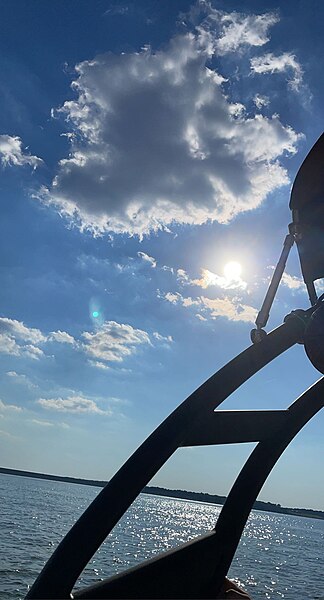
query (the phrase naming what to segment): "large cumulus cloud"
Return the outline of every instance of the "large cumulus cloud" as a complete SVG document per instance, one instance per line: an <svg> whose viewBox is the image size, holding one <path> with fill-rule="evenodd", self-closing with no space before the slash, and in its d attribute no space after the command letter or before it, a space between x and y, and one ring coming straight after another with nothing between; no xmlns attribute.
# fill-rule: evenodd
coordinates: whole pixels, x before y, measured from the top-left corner
<svg viewBox="0 0 324 600"><path fill-rule="evenodd" d="M176 36L161 50L153 52L148 46L138 52L116 55L108 53L76 65L76 77L72 85L77 98L66 102L60 110L68 121L71 150L69 157L62 160L50 189L42 189L40 199L83 227L101 233L107 231L140 235L174 223L200 224L209 220L227 222L240 212L250 210L260 205L269 192L288 182L287 173L278 160L283 154L295 152L298 135L275 115L271 117L248 114L242 104L232 103L224 91L224 79L215 69L215 56L236 50L241 46L260 46L268 41L267 30L277 20L272 15L255 18L238 15L232 17L214 13L212 21L222 24L214 29L210 18L192 32Z"/></svg>

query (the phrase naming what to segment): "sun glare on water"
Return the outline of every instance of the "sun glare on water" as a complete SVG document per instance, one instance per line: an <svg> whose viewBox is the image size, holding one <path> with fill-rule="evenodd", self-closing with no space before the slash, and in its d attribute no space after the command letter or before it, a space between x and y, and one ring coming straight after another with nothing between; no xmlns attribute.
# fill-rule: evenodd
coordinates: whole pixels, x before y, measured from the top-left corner
<svg viewBox="0 0 324 600"><path fill-rule="evenodd" d="M240 263L235 261L232 261L227 263L224 267L224 275L227 280L231 281L235 280L239 280L241 277L242 272L242 268Z"/></svg>

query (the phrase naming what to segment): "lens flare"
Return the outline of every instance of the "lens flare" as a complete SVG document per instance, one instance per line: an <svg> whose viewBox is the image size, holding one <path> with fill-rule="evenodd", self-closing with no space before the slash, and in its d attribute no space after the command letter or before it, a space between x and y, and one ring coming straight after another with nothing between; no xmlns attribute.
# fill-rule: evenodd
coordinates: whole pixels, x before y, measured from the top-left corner
<svg viewBox="0 0 324 600"><path fill-rule="evenodd" d="M99 298L95 297L90 298L89 307L89 317L92 322L93 325L96 329L102 326L104 322L104 311Z"/></svg>

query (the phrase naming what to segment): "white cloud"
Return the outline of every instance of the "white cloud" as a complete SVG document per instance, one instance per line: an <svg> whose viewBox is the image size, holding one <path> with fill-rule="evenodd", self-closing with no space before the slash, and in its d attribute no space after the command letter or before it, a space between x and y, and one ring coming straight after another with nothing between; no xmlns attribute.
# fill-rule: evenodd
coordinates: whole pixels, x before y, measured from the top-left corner
<svg viewBox="0 0 324 600"><path fill-rule="evenodd" d="M200 313L196 313L196 317L203 322L206 322L207 321L206 317L202 316Z"/></svg>
<svg viewBox="0 0 324 600"><path fill-rule="evenodd" d="M161 268L162 271L169 272L172 274L174 273L174 269L173 268L166 265L163 265Z"/></svg>
<svg viewBox="0 0 324 600"><path fill-rule="evenodd" d="M35 419L31 419L30 422L41 427L53 427L54 425L53 423L46 421Z"/></svg>
<svg viewBox="0 0 324 600"><path fill-rule="evenodd" d="M315 287L318 297L324 293L324 278L322 278L314 282Z"/></svg>
<svg viewBox="0 0 324 600"><path fill-rule="evenodd" d="M282 285L286 287L292 291L304 291L306 294L306 287L302 277L291 275L286 272L284 272L281 281ZM273 266L268 266L268 270L274 271L275 267ZM269 285L269 280L265 280Z"/></svg>
<svg viewBox="0 0 324 600"><path fill-rule="evenodd" d="M14 412L21 412L22 410L22 408L18 406L10 404L8 404L4 403L0 398L0 411L7 412L5 411Z"/></svg>
<svg viewBox="0 0 324 600"><path fill-rule="evenodd" d="M279 164L279 157L286 153L294 153L299 137L291 128L281 123L279 117L246 116L243 105L231 104L222 87L224 78L211 68L210 59L212 54L233 51L246 45L260 46L268 40L268 28L278 20L274 14L257 15L225 14L211 9L205 2L210 17L192 33L175 36L164 49L154 52L148 47L139 52L119 55L104 54L76 65L76 76L72 86L77 98L66 102L59 111L65 116L72 134L70 156L61 161L51 189L39 191L39 199L57 210L82 228L90 228L96 235L107 231L142 235L174 223L200 224L212 219L225 223L239 213L258 207L268 194L289 181L285 168Z"/></svg>
<svg viewBox="0 0 324 600"><path fill-rule="evenodd" d="M137 254L142 260L150 264L152 268L155 268L157 264L156 260L154 258L143 252L139 251Z"/></svg>
<svg viewBox="0 0 324 600"><path fill-rule="evenodd" d="M0 352L18 357L26 357L34 359L38 359L46 355L36 343L44 345L49 342L56 342L60 345L66 344L88 359L89 364L99 369L106 370L110 369L108 362L121 362L131 355L133 355L142 344L148 344L152 346L152 342L148 333L140 329L133 328L131 325L119 323L113 321L97 322L95 331L85 331L81 333L80 338L76 339L67 332L59 330L46 335L38 329L26 327L23 323L12 319L1 317L0 322ZM19 376L15 371L10 371L6 374L12 378L31 387L37 387L30 383L24 375ZM164 345L173 339L169 336L165 337L154 331L151 338L156 344L160 342ZM57 347L56 352L60 352ZM31 341L35 343L27 343Z"/></svg>
<svg viewBox="0 0 324 600"><path fill-rule="evenodd" d="M44 356L44 351L38 346L50 341L54 341L60 343L64 343L72 345L76 345L76 341L71 335L66 332L59 330L46 335L36 328L27 327L23 322L5 317L0 317L0 353L8 354L19 357L23 356L31 358L36 360ZM11 377L15 373L12 370Z"/></svg>
<svg viewBox="0 0 324 600"><path fill-rule="evenodd" d="M255 308L241 303L239 299L225 298L210 299L202 296L200 299L205 308L209 310L212 318L225 317L232 321L241 321L254 323L258 312Z"/></svg>
<svg viewBox="0 0 324 600"><path fill-rule="evenodd" d="M9 371L5 373L8 377L16 379L17 381L21 381L22 382L26 380L27 379L26 375L22 374L18 374L17 372L13 371Z"/></svg>
<svg viewBox="0 0 324 600"><path fill-rule="evenodd" d="M133 12L134 7L124 4L120 3L109 6L109 8L105 11L104 15L115 16L115 15L119 15L126 16Z"/></svg>
<svg viewBox="0 0 324 600"><path fill-rule="evenodd" d="M100 361L97 361L89 360L89 364L94 367L103 370L110 370L111 368L106 364Z"/></svg>
<svg viewBox="0 0 324 600"><path fill-rule="evenodd" d="M164 343L169 344L173 342L173 339L171 335L165 336L163 336L157 332L153 332L153 337L158 341Z"/></svg>
<svg viewBox="0 0 324 600"><path fill-rule="evenodd" d="M36 346L29 344L28 344L23 347L23 351L25 355L29 356L31 358L36 360L44 356L44 353L42 349Z"/></svg>
<svg viewBox="0 0 324 600"><path fill-rule="evenodd" d="M36 345L46 341L46 338L39 329L26 327L22 322L13 319L2 317L0 317L0 353L16 356L26 356L30 358L37 359L43 355L43 351Z"/></svg>
<svg viewBox="0 0 324 600"><path fill-rule="evenodd" d="M302 289L306 291L305 283L304 282L302 278L290 275L287 273L283 273L282 280L283 285L287 287L292 290L298 290Z"/></svg>
<svg viewBox="0 0 324 600"><path fill-rule="evenodd" d="M71 335L66 332L58 330L59 331L52 332L49 337L49 341L55 341L59 343L65 343L73 345L75 344L75 339Z"/></svg>
<svg viewBox="0 0 324 600"><path fill-rule="evenodd" d="M112 321L106 321L100 329L94 332L85 332L81 335L85 341L83 345L83 350L90 358L95 360L112 362L116 361L121 362L127 357L136 352L136 348L142 344L151 344L150 339L148 334L142 330L133 328L132 325L122 324Z"/></svg>
<svg viewBox="0 0 324 600"><path fill-rule="evenodd" d="M204 313L202 316L201 313L195 315L202 320L206 320L205 314L206 314L213 319L220 317L224 317L232 321L241 321L254 323L258 312L256 309L248 305L242 303L239 298L231 298L227 297L212 299L202 296L198 297L194 299L190 297L184 297L178 293L174 294L170 293L166 293L164 297L165 299L173 304L180 304L186 308L194 306L196 310L198 309Z"/></svg>
<svg viewBox="0 0 324 600"><path fill-rule="evenodd" d="M258 109L260 109L269 105L270 104L270 100L267 96L259 95L261 94L256 94L253 99L253 101Z"/></svg>
<svg viewBox="0 0 324 600"><path fill-rule="evenodd" d="M199 286L205 289L211 286L214 286L229 290L241 289L242 290L247 288L247 284L239 275L231 277L232 276L220 276L208 270L209 269L201 269L202 276L200 279L188 280L188 283Z"/></svg>
<svg viewBox="0 0 324 600"><path fill-rule="evenodd" d="M109 410L102 410L93 400L85 398L79 395L80 396L72 396L65 398L41 398L37 400L37 403L45 409L59 412L72 413L77 414L88 413L104 415L110 415L113 413Z"/></svg>
<svg viewBox="0 0 324 600"><path fill-rule="evenodd" d="M55 422L51 422L43 420L37 419L31 419L30 422L31 423L40 427L46 427L44 428L53 427L58 427L64 429L70 429L70 426L67 424L63 422L59 423Z"/></svg>
<svg viewBox="0 0 324 600"><path fill-rule="evenodd" d="M19 356L21 352L21 347L18 345L13 337L6 334L4 334L0 332L0 353L5 354L13 355L15 356Z"/></svg>
<svg viewBox="0 0 324 600"><path fill-rule="evenodd" d="M181 298L181 294L177 293L167 292L163 297L169 302L173 304L177 304L182 297Z"/></svg>
<svg viewBox="0 0 324 600"><path fill-rule="evenodd" d="M27 151L23 149L21 139L17 136L4 135L0 135L0 153L1 161L4 166L8 165L17 166L31 165L34 169L38 166L44 161L38 157L25 152Z"/></svg>
<svg viewBox="0 0 324 600"><path fill-rule="evenodd" d="M0 331L11 336L11 335L25 342L30 342L34 344L45 342L46 338L39 329L26 327L23 322L8 318L4 317L0 317Z"/></svg>
<svg viewBox="0 0 324 600"><path fill-rule="evenodd" d="M268 30L279 21L279 17L275 12L271 12L258 15L235 12L229 13L212 7L211 1L206 0L200 0L192 5L188 13L181 14L182 22L183 25L194 24L196 28L203 47L208 47L210 54L224 55L233 52L237 53L251 47L259 47L267 43L270 39Z"/></svg>
<svg viewBox="0 0 324 600"><path fill-rule="evenodd" d="M7 437L5 438L17 439L17 438L8 432L3 430L0 430L0 436Z"/></svg>
<svg viewBox="0 0 324 600"><path fill-rule="evenodd" d="M303 71L301 66L296 58L296 56L287 52L277 56L272 53L267 53L261 56L252 58L250 62L252 72L258 74L270 73L270 74L287 72L292 74L292 76L288 81L290 87L296 91L300 90L303 80Z"/></svg>
<svg viewBox="0 0 324 600"><path fill-rule="evenodd" d="M10 378L16 383L22 384L32 389L38 387L33 383L32 383L26 375L21 373L17 373L16 371L9 371L5 374Z"/></svg>
<svg viewBox="0 0 324 600"><path fill-rule="evenodd" d="M190 279L187 273L184 269L179 268L176 273L177 279L181 284L185 284L190 282ZM172 271L173 273L173 270Z"/></svg>
<svg viewBox="0 0 324 600"><path fill-rule="evenodd" d="M197 306L200 304L201 300L201 298L193 299L190 297L182 297L181 300L183 306L186 307Z"/></svg>
<svg viewBox="0 0 324 600"><path fill-rule="evenodd" d="M9 435L9 433L5 431L0 429L0 436L8 438L12 437L10 433Z"/></svg>
<svg viewBox="0 0 324 600"><path fill-rule="evenodd" d="M258 47L262 46L270 40L268 30L280 20L275 13L267 13L259 15L246 15L234 12L227 14L218 11L214 11L214 20L218 19L221 24L221 29L222 33L216 42L216 48L219 54L223 55L230 52L236 52L245 47L252 46Z"/></svg>

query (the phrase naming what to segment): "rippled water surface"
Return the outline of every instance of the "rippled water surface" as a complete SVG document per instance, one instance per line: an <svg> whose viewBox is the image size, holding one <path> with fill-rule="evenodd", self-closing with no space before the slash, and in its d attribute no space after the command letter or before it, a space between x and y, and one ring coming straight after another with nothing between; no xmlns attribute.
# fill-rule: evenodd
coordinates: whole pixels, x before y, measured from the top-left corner
<svg viewBox="0 0 324 600"><path fill-rule="evenodd" d="M22 598L59 541L100 490L94 487L5 475L0 475L1 514L0 575L0 599L6 600ZM230 576L247 590L253 599L324 599L323 576L324 521L262 512L252 511L230 571ZM141 494L93 558L83 573L77 585L82 587L116 573L156 554L189 540L213 527L220 511L220 506Z"/></svg>

